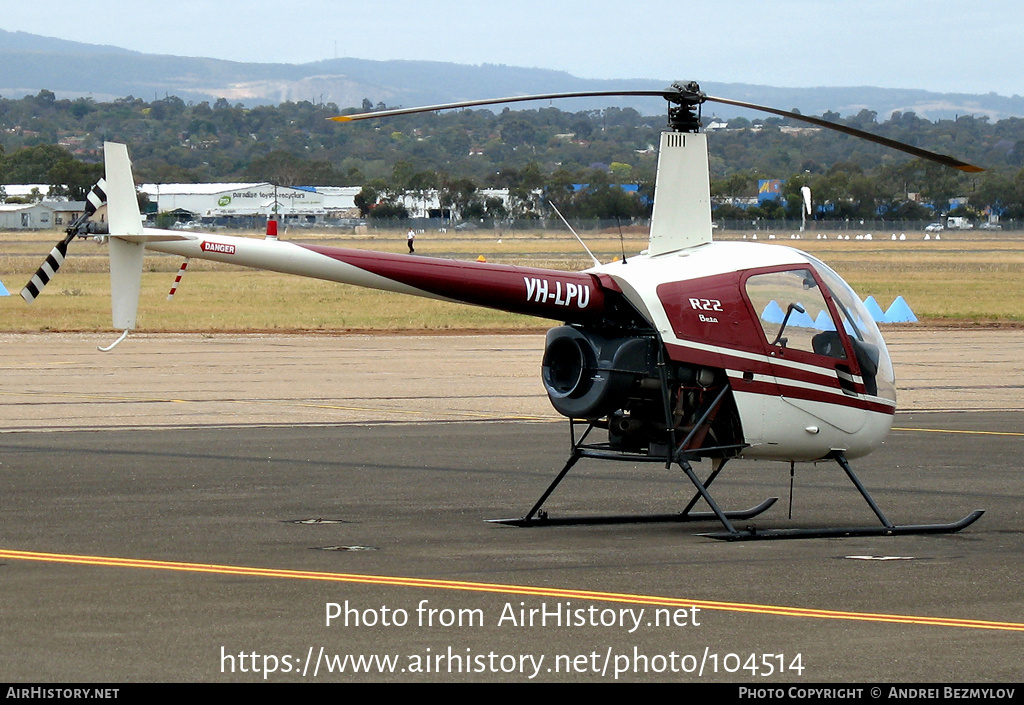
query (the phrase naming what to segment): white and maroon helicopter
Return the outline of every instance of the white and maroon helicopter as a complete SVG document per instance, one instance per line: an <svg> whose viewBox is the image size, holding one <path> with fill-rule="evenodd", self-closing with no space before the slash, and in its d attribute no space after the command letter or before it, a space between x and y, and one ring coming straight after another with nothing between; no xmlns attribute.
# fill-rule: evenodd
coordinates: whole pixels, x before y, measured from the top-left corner
<svg viewBox="0 0 1024 705"><path fill-rule="evenodd" d="M582 96L655 95L669 101L669 129L662 134L649 247L638 255L572 272L318 246L264 239L143 228L126 145L105 144L107 218L114 328L124 331L118 343L135 327L145 249L420 296L472 304L566 322L547 333L542 380L554 409L570 419L571 455L559 474L524 517L499 521L519 526L590 523L719 521L725 530L707 535L731 540L957 532L979 519L981 510L950 524L895 525L887 519L847 462L878 449L890 430L897 402L892 362L877 326L851 287L822 261L802 252L779 245L713 241L706 136L699 132L701 103L712 101L755 109L851 134L968 172L981 170L964 162L813 117L703 94L696 83L677 83L662 91L592 92L525 96L338 116L340 122L465 107ZM834 461L843 469L878 518L880 525L811 529L738 529L732 521L751 518L770 508L776 497L744 511L724 512L708 490L730 459L763 459L789 462L792 480L794 462ZM680 466L697 492L677 514L551 518L541 507L560 482L583 457ZM83 220L72 226L22 294L30 303L57 270L74 236L93 237ZM691 463L710 459L711 474L700 480ZM712 512L692 511L701 498Z"/></svg>

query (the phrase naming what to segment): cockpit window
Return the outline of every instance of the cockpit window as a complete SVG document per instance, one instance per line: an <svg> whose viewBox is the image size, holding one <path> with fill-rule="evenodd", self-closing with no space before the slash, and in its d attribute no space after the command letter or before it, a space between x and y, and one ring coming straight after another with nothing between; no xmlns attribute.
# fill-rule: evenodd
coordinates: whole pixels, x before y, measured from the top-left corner
<svg viewBox="0 0 1024 705"><path fill-rule="evenodd" d="M768 345L823 355L839 359L846 359L846 353L821 291L811 271L807 269L798 269L755 275L748 278L746 282L747 294L758 315Z"/></svg>
<svg viewBox="0 0 1024 705"><path fill-rule="evenodd" d="M805 254L811 262L828 289L842 320L842 325L848 332L868 394L884 398L895 402L895 380L891 359L879 330L872 317L855 292L841 277L825 264L812 256Z"/></svg>

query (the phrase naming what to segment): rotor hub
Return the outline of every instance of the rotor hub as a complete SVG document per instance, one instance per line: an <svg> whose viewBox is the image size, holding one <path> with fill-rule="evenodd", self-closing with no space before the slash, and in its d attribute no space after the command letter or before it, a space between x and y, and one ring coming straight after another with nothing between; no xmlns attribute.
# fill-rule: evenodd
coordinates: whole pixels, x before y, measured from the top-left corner
<svg viewBox="0 0 1024 705"><path fill-rule="evenodd" d="M706 94L701 91L698 83L694 81L687 82L675 82L665 90L665 98L670 104L668 111L668 121L670 129L677 132L698 133L701 125L701 112L700 107L707 99Z"/></svg>

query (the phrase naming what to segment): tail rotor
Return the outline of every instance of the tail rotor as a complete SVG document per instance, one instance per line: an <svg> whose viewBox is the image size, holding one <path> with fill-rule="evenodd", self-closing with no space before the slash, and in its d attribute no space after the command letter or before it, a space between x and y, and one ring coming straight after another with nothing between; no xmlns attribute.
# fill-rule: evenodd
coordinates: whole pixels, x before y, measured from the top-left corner
<svg viewBox="0 0 1024 705"><path fill-rule="evenodd" d="M73 229L69 228L67 236L53 248L36 272L22 290L21 295L26 302L30 304L38 297L42 290L56 274L66 258L68 246L77 234L77 228Z"/></svg>
<svg viewBox="0 0 1024 705"><path fill-rule="evenodd" d="M101 178L90 191L86 199L86 204L83 214L76 219L66 230L66 237L56 244L39 268L22 290L20 295L29 305L39 296L43 289L52 279L63 264L67 256L68 246L76 236L85 237L90 234L90 229L87 221L106 200L104 180Z"/></svg>

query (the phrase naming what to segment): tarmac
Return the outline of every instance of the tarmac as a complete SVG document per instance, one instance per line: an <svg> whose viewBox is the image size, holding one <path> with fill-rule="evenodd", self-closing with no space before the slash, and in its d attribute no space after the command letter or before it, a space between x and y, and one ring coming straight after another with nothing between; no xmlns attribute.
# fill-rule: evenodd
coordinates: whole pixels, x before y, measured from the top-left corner
<svg viewBox="0 0 1024 705"><path fill-rule="evenodd" d="M483 521L524 514L568 455L567 424L551 409L538 378L544 336L135 335L106 355L95 350L114 337L82 334L0 334L6 360L0 413L0 558L5 623L0 630L0 682L304 681L731 682L770 687L783 683L1019 683L1024 625L1020 460L1024 447L1023 330L931 330L907 328L886 332L897 370L901 410L884 448L853 465L888 517L899 525L949 521L984 508L983 518L959 534L725 543L698 535L719 528L713 523L515 528ZM873 524L876 520L836 465L797 465L789 519L789 465L735 461L715 484L718 499L731 510L779 496L776 506L750 523L766 528ZM553 516L678 511L693 491L677 470L583 460L546 504Z"/></svg>

